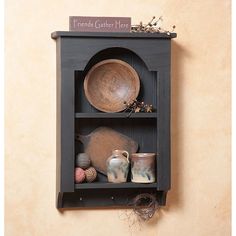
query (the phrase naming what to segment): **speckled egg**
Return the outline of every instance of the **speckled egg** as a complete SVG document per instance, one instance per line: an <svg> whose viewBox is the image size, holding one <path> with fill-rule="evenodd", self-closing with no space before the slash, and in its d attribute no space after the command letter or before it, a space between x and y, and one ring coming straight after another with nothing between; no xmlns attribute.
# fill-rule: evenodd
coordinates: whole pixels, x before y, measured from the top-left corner
<svg viewBox="0 0 236 236"><path fill-rule="evenodd" d="M81 168L77 167L76 169L75 167L75 183L82 183L85 179L85 171Z"/></svg>
<svg viewBox="0 0 236 236"><path fill-rule="evenodd" d="M81 168L83 169L87 169L90 165L91 162L89 156L85 153L79 153L76 157L75 163L76 161L76 166Z"/></svg>
<svg viewBox="0 0 236 236"><path fill-rule="evenodd" d="M96 172L95 168L91 167L85 170L85 178L86 182L92 182L96 179L97 175L97 170Z"/></svg>

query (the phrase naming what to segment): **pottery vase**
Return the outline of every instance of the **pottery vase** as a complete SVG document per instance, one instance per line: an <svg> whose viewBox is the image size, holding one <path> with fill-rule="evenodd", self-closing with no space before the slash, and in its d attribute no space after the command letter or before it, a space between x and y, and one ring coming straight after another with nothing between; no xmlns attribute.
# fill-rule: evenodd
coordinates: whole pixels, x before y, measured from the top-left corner
<svg viewBox="0 0 236 236"><path fill-rule="evenodd" d="M127 151L123 150L115 150L111 153L113 154L108 158L106 163L107 165L107 172L108 182L117 183L122 183L127 181L127 177L129 169L129 154Z"/></svg>
<svg viewBox="0 0 236 236"><path fill-rule="evenodd" d="M135 183L151 183L155 182L155 153L135 153L131 155L131 181Z"/></svg>

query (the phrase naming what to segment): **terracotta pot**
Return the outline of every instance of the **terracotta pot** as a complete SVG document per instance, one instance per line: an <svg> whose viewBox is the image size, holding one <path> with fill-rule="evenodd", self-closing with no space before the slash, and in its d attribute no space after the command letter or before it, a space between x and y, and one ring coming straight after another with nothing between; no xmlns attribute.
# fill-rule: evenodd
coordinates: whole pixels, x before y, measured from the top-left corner
<svg viewBox="0 0 236 236"><path fill-rule="evenodd" d="M133 153L131 156L131 181L137 183L151 183L155 182L155 158L156 154L154 153Z"/></svg>

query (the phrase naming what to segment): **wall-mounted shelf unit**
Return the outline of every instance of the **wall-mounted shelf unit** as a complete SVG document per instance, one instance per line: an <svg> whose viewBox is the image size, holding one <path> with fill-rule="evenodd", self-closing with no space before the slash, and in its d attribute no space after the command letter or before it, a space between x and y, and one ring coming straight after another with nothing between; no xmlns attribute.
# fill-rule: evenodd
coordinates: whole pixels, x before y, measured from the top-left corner
<svg viewBox="0 0 236 236"><path fill-rule="evenodd" d="M89 33L56 31L52 34L52 38L56 40L57 54L57 190L57 208L104 207L127 207L136 195L142 193L150 193L155 195L160 205L166 205L166 195L170 187L170 178L171 174L170 165L170 73L171 39L177 37L173 32L169 35L162 33ZM139 152L154 152L159 154L156 159L156 182L149 184L139 184L130 182L130 176L128 176L128 182L119 184L109 183L104 175L98 174L97 182L75 184L74 179L75 158L76 154L84 151L83 145L75 140L75 133L87 134L101 126L109 127L134 139L139 145ZM130 64L138 73L141 84L138 99L154 106L154 113L136 113L129 116L128 112L108 113L100 112L90 105L85 96L83 85L86 74L93 65L105 59L120 59Z"/></svg>

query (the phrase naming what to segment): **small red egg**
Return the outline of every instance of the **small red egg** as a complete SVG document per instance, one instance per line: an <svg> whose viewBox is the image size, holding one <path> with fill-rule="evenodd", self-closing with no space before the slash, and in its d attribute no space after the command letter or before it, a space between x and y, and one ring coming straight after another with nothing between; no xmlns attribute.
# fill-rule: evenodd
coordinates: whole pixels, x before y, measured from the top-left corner
<svg viewBox="0 0 236 236"><path fill-rule="evenodd" d="M75 167L75 183L82 183L85 179L85 171L81 168L77 167L76 169Z"/></svg>

